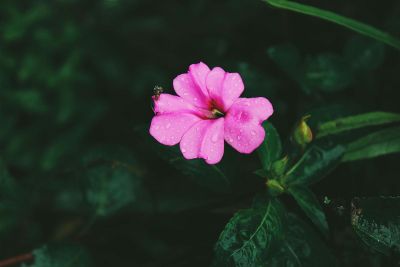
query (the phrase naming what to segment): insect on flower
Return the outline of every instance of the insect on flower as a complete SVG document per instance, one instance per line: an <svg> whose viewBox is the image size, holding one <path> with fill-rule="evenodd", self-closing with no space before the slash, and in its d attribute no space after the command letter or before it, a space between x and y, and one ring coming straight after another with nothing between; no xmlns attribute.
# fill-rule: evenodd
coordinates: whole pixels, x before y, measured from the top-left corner
<svg viewBox="0 0 400 267"><path fill-rule="evenodd" d="M155 86L153 90L153 94L154 100L158 100L160 96L164 91L164 89L160 86Z"/></svg>
<svg viewBox="0 0 400 267"><path fill-rule="evenodd" d="M205 63L191 64L188 72L177 76L172 83L177 95L163 93L159 87L155 87L153 99L155 115L152 120L149 133L161 144L172 146L179 143L181 152L186 159L203 158L209 164L216 164L221 160L224 153L224 145L225 141L240 153L250 154L264 141L265 132L261 124L273 114L273 107L265 97L245 98L240 97L244 89L244 84L239 74L226 72L221 67L216 67L211 70Z"/></svg>

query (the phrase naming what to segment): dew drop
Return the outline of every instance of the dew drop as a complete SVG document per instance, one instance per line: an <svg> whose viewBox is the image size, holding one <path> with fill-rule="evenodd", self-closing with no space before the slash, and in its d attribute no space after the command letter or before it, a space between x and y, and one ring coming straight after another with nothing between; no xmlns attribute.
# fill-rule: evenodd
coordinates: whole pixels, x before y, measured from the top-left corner
<svg viewBox="0 0 400 267"><path fill-rule="evenodd" d="M256 133L253 129L251 132L251 135L255 136L256 134Z"/></svg>
<svg viewBox="0 0 400 267"><path fill-rule="evenodd" d="M186 151L187 150L183 148L181 149L182 153L185 153Z"/></svg>
<svg viewBox="0 0 400 267"><path fill-rule="evenodd" d="M171 125L172 124L168 123L165 128L168 129L169 129Z"/></svg>
<svg viewBox="0 0 400 267"><path fill-rule="evenodd" d="M239 134L237 137L237 140L240 140L241 138L241 136Z"/></svg>
<svg viewBox="0 0 400 267"><path fill-rule="evenodd" d="M199 99L195 98L192 100L196 101Z"/></svg>
<svg viewBox="0 0 400 267"><path fill-rule="evenodd" d="M158 124L157 126L154 127L155 130L158 130L159 128Z"/></svg>
<svg viewBox="0 0 400 267"><path fill-rule="evenodd" d="M218 133L216 133L212 136L211 141L215 143L216 142L218 141Z"/></svg>

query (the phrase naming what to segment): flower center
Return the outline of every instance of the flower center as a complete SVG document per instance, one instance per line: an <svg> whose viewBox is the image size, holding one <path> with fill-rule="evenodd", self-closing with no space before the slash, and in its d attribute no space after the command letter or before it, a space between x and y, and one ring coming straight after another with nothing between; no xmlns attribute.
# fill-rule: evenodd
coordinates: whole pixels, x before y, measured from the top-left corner
<svg viewBox="0 0 400 267"><path fill-rule="evenodd" d="M218 118L226 116L225 115L225 114L219 110L215 108L214 107L211 111L212 114L214 118Z"/></svg>

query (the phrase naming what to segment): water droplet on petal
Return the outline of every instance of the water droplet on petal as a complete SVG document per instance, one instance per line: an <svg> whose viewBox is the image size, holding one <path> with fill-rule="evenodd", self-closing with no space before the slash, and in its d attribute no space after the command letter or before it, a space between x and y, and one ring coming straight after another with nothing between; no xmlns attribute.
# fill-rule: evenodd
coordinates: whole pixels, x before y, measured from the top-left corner
<svg viewBox="0 0 400 267"><path fill-rule="evenodd" d="M192 100L196 101L199 99L195 98Z"/></svg>
<svg viewBox="0 0 400 267"><path fill-rule="evenodd" d="M216 133L212 136L211 141L215 143L216 142L218 141L218 133Z"/></svg>
<svg viewBox="0 0 400 267"><path fill-rule="evenodd" d="M251 132L251 135L255 136L256 134L256 133L253 129Z"/></svg>
<svg viewBox="0 0 400 267"><path fill-rule="evenodd" d="M185 153L186 151L187 150L183 148L181 149L182 153Z"/></svg>
<svg viewBox="0 0 400 267"><path fill-rule="evenodd" d="M155 130L158 130L159 128L158 124L157 126L154 127Z"/></svg>
<svg viewBox="0 0 400 267"><path fill-rule="evenodd" d="M165 128L168 129L169 129L171 125L172 124L168 123Z"/></svg>
<svg viewBox="0 0 400 267"><path fill-rule="evenodd" d="M237 137L237 140L240 140L241 138L241 136L239 134Z"/></svg>

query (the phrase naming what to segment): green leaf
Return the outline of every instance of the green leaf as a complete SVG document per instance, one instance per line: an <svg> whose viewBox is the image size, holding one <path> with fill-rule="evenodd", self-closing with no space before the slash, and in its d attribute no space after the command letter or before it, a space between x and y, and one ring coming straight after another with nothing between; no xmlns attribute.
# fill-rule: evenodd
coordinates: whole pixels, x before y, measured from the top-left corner
<svg viewBox="0 0 400 267"><path fill-rule="evenodd" d="M347 150L342 159L343 162L371 158L388 154L400 152L400 127L395 127L382 130L365 136L357 140L352 142L347 146Z"/></svg>
<svg viewBox="0 0 400 267"><path fill-rule="evenodd" d="M140 200L147 192L144 190L142 182L139 176L140 172L134 163L123 162L116 160L109 160L98 158L77 171L77 174L67 176L65 180L58 180L50 184L55 198L53 202L56 208L65 211L77 213L83 213L87 212L97 216L110 216Z"/></svg>
<svg viewBox="0 0 400 267"><path fill-rule="evenodd" d="M385 50L385 46L380 42L360 36L355 36L349 40L345 47L344 54L347 60L351 65L353 70L367 71L371 71L375 69L381 65L384 60Z"/></svg>
<svg viewBox="0 0 400 267"><path fill-rule="evenodd" d="M280 138L278 133L274 126L270 122L266 121L263 125L266 134L263 142L257 150L264 170L269 171L271 168L272 163L279 159L282 153L282 146Z"/></svg>
<svg viewBox="0 0 400 267"><path fill-rule="evenodd" d="M289 213L287 220L287 230L284 239L275 243L275 249L272 250L267 260L264 264L258 266L273 267L289 266L298 267L304 267L308 266L313 267L323 266L330 267L337 266L337 261L330 251L313 230L305 223L294 215Z"/></svg>
<svg viewBox="0 0 400 267"><path fill-rule="evenodd" d="M328 135L337 134L347 131L356 129L364 127L380 125L396 122L400 122L400 114L390 113L377 111L379 112L373 112L361 114L356 115L337 119L332 121L324 122L318 126L317 135L317 139Z"/></svg>
<svg viewBox="0 0 400 267"><path fill-rule="evenodd" d="M304 75L301 81L302 87L307 94L315 90L320 90L326 92L334 92L342 90L349 86L352 81L352 74L347 62L339 56L334 54L322 54L308 59L305 64Z"/></svg>
<svg viewBox="0 0 400 267"><path fill-rule="evenodd" d="M105 216L110 215L126 206L134 201L136 197L136 193L135 191L137 180L132 179L132 173L127 167L121 166L117 167L107 166L101 166L87 170L85 174L89 180L88 191L87 189L86 196L88 202L94 209L96 214L100 216Z"/></svg>
<svg viewBox="0 0 400 267"><path fill-rule="evenodd" d="M293 186L289 188L289 192L295 199L299 205L311 220L320 230L322 232L327 236L329 231L327 222L326 217L318 200L314 194L311 190L304 186Z"/></svg>
<svg viewBox="0 0 400 267"><path fill-rule="evenodd" d="M271 199L267 202L254 204L254 206L250 209L238 211L225 227L218 240L215 247L215 266L246 266L251 267L264 266L265 260L270 256L269 249L272 243L281 237L283 228L282 222L284 214L284 209L281 203L276 199Z"/></svg>
<svg viewBox="0 0 400 267"><path fill-rule="evenodd" d="M315 17L332 22L350 29L366 36L368 36L382 42L395 48L400 49L400 41L398 38L394 37L389 34L369 25L363 23L337 14L333 12L321 9L311 6L290 1L284 0L263 0L271 5L275 7L284 9L296 12Z"/></svg>
<svg viewBox="0 0 400 267"><path fill-rule="evenodd" d="M357 198L353 199L352 203L351 220L353 228L363 242L372 249L387 255L391 255L393 251L400 254L400 197L372 197L370 198Z"/></svg>
<svg viewBox="0 0 400 267"><path fill-rule="evenodd" d="M342 145L336 145L332 143L321 143L312 145L303 155L295 165L287 172L287 176L283 178L285 184L289 186L302 184L307 185L314 183L320 180L339 164L341 158L345 151L345 147Z"/></svg>
<svg viewBox="0 0 400 267"><path fill-rule="evenodd" d="M92 266L91 261L88 254L85 249L79 246L67 245L46 245L41 248L34 250L34 264L28 266L31 267L87 267Z"/></svg>

